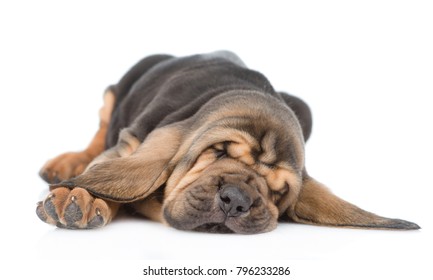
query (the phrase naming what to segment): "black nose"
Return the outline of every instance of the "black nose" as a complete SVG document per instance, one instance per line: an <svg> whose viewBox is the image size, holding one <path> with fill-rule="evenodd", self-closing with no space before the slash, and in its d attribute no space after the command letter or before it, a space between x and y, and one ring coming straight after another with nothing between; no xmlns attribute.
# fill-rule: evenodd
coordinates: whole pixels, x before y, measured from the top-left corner
<svg viewBox="0 0 433 280"><path fill-rule="evenodd" d="M222 187L220 193L220 197L219 205L226 215L232 217L236 217L246 212L250 209L252 204L252 200L250 196L246 192L236 185L227 184Z"/></svg>

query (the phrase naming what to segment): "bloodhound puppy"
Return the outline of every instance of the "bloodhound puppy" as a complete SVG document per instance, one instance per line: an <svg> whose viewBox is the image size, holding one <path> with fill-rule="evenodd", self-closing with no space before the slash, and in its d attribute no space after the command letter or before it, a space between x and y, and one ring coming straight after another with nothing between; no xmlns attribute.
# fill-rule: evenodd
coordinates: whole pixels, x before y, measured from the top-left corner
<svg viewBox="0 0 433 280"><path fill-rule="evenodd" d="M286 218L299 223L330 226L385 229L419 229L418 225L404 220L384 218L363 210L339 198L308 174L305 165L304 143L309 137L313 126L309 107L299 98L275 90L267 79L260 73L249 69L234 53L222 51L208 54L177 58L166 55L156 55L145 58L132 67L117 84L109 87L104 96L104 104L100 112L100 127L89 146L81 152L63 154L47 162L40 172L41 177L50 184L50 195L38 204L36 212L41 220L61 228L85 229L102 227L112 220L120 208L125 206L135 212L178 229L214 232L231 232L247 234L267 232L276 228L278 220Z"/></svg>

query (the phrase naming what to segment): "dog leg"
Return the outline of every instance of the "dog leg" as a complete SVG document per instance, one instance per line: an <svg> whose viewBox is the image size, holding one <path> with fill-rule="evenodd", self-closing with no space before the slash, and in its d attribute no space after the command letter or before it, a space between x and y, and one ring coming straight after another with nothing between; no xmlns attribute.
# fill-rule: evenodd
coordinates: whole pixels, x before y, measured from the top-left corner
<svg viewBox="0 0 433 280"><path fill-rule="evenodd" d="M50 193L45 200L39 202L36 211L39 218L43 221L61 228L76 229L89 229L102 227L111 221L116 214L119 207L119 203L109 202L92 196L84 189L80 188L70 189L61 187L54 190Z"/></svg>
<svg viewBox="0 0 433 280"><path fill-rule="evenodd" d="M116 215L118 207L123 204L145 199L159 188L167 179L168 173L167 169L170 161L176 152L182 136L182 129L177 126L173 126L154 131L145 142L140 145L139 141L125 129L121 133L118 145L104 152L89 164L89 168L78 176L50 186L51 193L43 202L39 202L36 212L40 219L50 224L65 228L89 228L100 227L106 224ZM157 221L162 221L161 202L163 194L158 193L143 201L145 204L136 203L136 212ZM162 142L166 144L161 146L155 145Z"/></svg>
<svg viewBox="0 0 433 280"><path fill-rule="evenodd" d="M85 150L78 152L71 152L62 154L48 161L42 168L39 174L47 183L58 183L76 176L82 173L93 159L103 152L105 148L105 140L111 117L111 115L115 102L115 94L109 90L104 94L104 104L100 111L100 125L98 130L91 142Z"/></svg>
<svg viewBox="0 0 433 280"><path fill-rule="evenodd" d="M133 209L133 212L141 215L154 221L163 223L164 222L162 210L162 203L158 198L158 197L153 194L143 200L141 200L128 204L129 207ZM162 192L159 196L163 196Z"/></svg>

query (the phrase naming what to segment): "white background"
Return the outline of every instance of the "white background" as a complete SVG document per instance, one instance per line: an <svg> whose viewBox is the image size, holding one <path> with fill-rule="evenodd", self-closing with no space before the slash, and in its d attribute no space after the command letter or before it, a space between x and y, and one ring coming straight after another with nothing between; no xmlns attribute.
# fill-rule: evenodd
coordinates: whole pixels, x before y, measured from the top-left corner
<svg viewBox="0 0 433 280"><path fill-rule="evenodd" d="M110 278L143 279L140 270L150 264L159 265L204 264L234 267L239 264L290 265L293 279L432 279L432 166L433 29L433 10L427 1L282 1L123 1L95 1L2 1L0 5L1 157L1 275L10 269L14 278L24 277L74 279L82 275ZM417 222L423 230L406 232L340 229L283 223L272 233L247 236L182 232L146 220L123 217L103 229L90 231L72 231L56 229L39 221L35 213L36 202L45 195L47 186L36 174L46 160L60 153L84 148L97 128L103 90L121 77L130 66L143 57L155 53L182 55L212 51L226 49L236 52L248 66L265 74L276 89L289 92L301 97L310 104L314 117L313 134L306 148L308 172L345 199L375 213Z"/></svg>

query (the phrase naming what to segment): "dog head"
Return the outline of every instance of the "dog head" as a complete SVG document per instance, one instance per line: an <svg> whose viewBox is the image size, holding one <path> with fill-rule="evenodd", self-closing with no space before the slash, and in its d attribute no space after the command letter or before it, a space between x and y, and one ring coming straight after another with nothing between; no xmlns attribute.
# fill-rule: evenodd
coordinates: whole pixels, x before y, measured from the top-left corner
<svg viewBox="0 0 433 280"><path fill-rule="evenodd" d="M244 233L256 233L269 231L275 228L279 217L296 198L299 193L304 160L303 138L301 128L292 112L274 100L269 100L260 95L255 97L256 102L240 107L244 102L232 102L219 108L187 141L185 147L179 148L187 150L181 160L177 161L176 165L167 181L163 209L164 217L168 224L179 229L207 231L218 231ZM273 102L272 106L260 106L264 103Z"/></svg>
<svg viewBox="0 0 433 280"><path fill-rule="evenodd" d="M195 166L181 179L179 184L167 189L163 207L164 219L172 226L179 229L190 230L247 233L255 233L269 231L275 228L277 224L278 213L275 197L263 177L258 174L252 169L236 160L223 155L219 150L210 149L201 155Z"/></svg>
<svg viewBox="0 0 433 280"><path fill-rule="evenodd" d="M276 98L256 92L238 92L218 96L204 106L191 118L155 130L139 145L127 145L131 135L122 138L116 149L124 149L130 151L128 156L105 161L92 166L88 171L72 180L70 186L85 188L94 195L110 200L127 203L145 198L160 188L164 188L164 199L160 211L165 222L177 229L215 232L256 233L266 232L276 228L279 217L287 217L296 222L309 224L354 227L412 229L419 226L403 220L384 218L365 211L337 197L308 175L305 168L304 141L301 125L293 111L285 104ZM126 154L120 150L117 154Z"/></svg>

